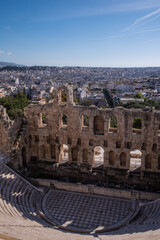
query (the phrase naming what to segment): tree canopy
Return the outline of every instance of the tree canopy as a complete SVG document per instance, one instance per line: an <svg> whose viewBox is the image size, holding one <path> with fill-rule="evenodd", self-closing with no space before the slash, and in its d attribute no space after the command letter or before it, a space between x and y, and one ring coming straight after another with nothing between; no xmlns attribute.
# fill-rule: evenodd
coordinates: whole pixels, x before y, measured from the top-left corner
<svg viewBox="0 0 160 240"><path fill-rule="evenodd" d="M0 105L2 105L5 109L6 107L6 110L10 118L13 119L17 118L19 116L23 116L24 111L24 107L28 106L28 105L30 102L26 95L22 92L19 92L14 95L12 95L0 98Z"/></svg>

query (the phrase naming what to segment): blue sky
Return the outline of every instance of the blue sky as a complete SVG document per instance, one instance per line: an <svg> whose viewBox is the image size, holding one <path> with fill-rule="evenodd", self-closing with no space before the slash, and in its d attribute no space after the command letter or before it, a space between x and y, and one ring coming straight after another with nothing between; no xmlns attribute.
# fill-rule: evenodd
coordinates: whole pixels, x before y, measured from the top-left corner
<svg viewBox="0 0 160 240"><path fill-rule="evenodd" d="M19 63L27 65L73 66L133 67L154 66L160 66L160 0L0 0L0 61L6 61Z"/></svg>

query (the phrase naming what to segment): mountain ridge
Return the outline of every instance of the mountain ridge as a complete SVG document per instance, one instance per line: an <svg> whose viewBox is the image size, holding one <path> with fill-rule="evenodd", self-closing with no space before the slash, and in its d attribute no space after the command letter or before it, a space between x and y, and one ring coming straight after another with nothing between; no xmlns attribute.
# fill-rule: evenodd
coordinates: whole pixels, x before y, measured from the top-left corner
<svg viewBox="0 0 160 240"><path fill-rule="evenodd" d="M6 62L0 61L0 68L6 67L7 66L11 66L24 67L25 65L14 63L10 62Z"/></svg>

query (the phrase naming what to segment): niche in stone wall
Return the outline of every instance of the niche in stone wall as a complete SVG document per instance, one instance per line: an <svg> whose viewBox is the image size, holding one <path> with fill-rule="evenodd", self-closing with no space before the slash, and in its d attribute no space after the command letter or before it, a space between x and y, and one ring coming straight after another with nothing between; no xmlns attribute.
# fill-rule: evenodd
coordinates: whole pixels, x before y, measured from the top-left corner
<svg viewBox="0 0 160 240"><path fill-rule="evenodd" d="M94 169L95 168L103 165L104 163L104 149L102 147L98 146L94 148L93 164Z"/></svg>
<svg viewBox="0 0 160 240"><path fill-rule="evenodd" d="M152 149L153 152L157 152L157 144L153 144Z"/></svg>
<svg viewBox="0 0 160 240"><path fill-rule="evenodd" d="M78 160L78 147L73 147L72 150L72 162L77 162Z"/></svg>
<svg viewBox="0 0 160 240"><path fill-rule="evenodd" d="M94 140L93 139L89 139L89 146L93 146L94 144Z"/></svg>
<svg viewBox="0 0 160 240"><path fill-rule="evenodd" d="M130 171L135 171L140 172L141 168L142 154L142 152L138 149L133 149L130 153Z"/></svg>
<svg viewBox="0 0 160 240"><path fill-rule="evenodd" d="M39 142L39 136L37 135L35 135L35 143Z"/></svg>
<svg viewBox="0 0 160 240"><path fill-rule="evenodd" d="M149 154L147 154L145 158L145 169L151 169L151 155Z"/></svg>
<svg viewBox="0 0 160 240"><path fill-rule="evenodd" d="M104 140L104 147L108 147L108 140Z"/></svg>
<svg viewBox="0 0 160 240"><path fill-rule="evenodd" d="M77 141L77 145L81 145L81 138L78 138Z"/></svg>
<svg viewBox="0 0 160 240"><path fill-rule="evenodd" d="M140 149L145 150L146 150L147 146L147 144L146 143L142 143L142 148Z"/></svg>
<svg viewBox="0 0 160 240"><path fill-rule="evenodd" d="M117 133L117 118L115 116L111 116L111 118L109 120L109 132Z"/></svg>
<svg viewBox="0 0 160 240"><path fill-rule="evenodd" d="M133 119L133 133L141 134L142 128L142 119L139 117L137 117Z"/></svg>
<svg viewBox="0 0 160 240"><path fill-rule="evenodd" d="M104 121L103 116L99 115L100 116L95 116L94 119L94 134L97 135L104 135Z"/></svg>
<svg viewBox="0 0 160 240"><path fill-rule="evenodd" d="M126 166L126 153L122 152L120 155L120 166Z"/></svg>
<svg viewBox="0 0 160 240"><path fill-rule="evenodd" d="M68 144L72 144L72 138L68 137Z"/></svg>
<svg viewBox="0 0 160 240"><path fill-rule="evenodd" d="M116 148L121 148L121 141L116 141Z"/></svg>

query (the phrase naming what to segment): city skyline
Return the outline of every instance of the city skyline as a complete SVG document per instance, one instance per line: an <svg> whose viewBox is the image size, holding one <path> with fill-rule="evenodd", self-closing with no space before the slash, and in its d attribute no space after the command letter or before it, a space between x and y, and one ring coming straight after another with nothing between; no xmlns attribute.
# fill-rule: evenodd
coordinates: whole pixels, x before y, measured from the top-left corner
<svg viewBox="0 0 160 240"><path fill-rule="evenodd" d="M23 1L17 0L13 1L9 0L1 0L1 8L0 27L1 31L0 50L0 61L14 62L27 65L72 66L109 67L139 67L160 66L159 62L160 48L159 49L160 33L159 21L160 15L160 0L146 0L134 1L125 0L121 1L115 0L111 2L103 0L83 0L79 1L67 0L69 1L62 0L56 1L47 0Z"/></svg>

